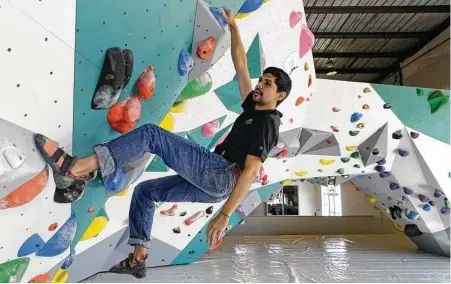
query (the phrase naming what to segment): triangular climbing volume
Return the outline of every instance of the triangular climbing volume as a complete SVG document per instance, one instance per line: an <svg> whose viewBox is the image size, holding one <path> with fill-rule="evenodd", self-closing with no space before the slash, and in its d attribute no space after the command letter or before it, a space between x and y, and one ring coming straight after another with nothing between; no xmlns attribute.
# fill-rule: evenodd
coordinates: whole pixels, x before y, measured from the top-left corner
<svg viewBox="0 0 451 284"><path fill-rule="evenodd" d="M330 135L326 137L325 138L325 139L321 141L312 147L304 151L303 154L314 155L320 155L337 156L341 156L341 153L338 141L333 133L330 133Z"/></svg>
<svg viewBox="0 0 451 284"><path fill-rule="evenodd" d="M387 157L388 137L388 123L387 123L381 127L374 133L362 143L357 147L361 155L364 166L367 166L375 163Z"/></svg>
<svg viewBox="0 0 451 284"><path fill-rule="evenodd" d="M300 153L304 153L319 143L325 140L332 135L332 133L313 129L303 128L300 137Z"/></svg>
<svg viewBox="0 0 451 284"><path fill-rule="evenodd" d="M257 78L259 78L262 74L264 66L263 62L264 62L264 57L263 52L261 48L261 44L259 34L257 34L252 43L247 53L248 67L249 72L252 79ZM262 54L263 56L263 61L262 59Z"/></svg>
<svg viewBox="0 0 451 284"><path fill-rule="evenodd" d="M280 133L279 135L279 139L276 147L273 148L270 152L268 156L271 157L275 157L281 152L284 150L288 150L285 156L283 156L288 158L292 157L295 157L299 151L300 146L300 142L301 128L295 128L297 129L293 129Z"/></svg>
<svg viewBox="0 0 451 284"><path fill-rule="evenodd" d="M233 80L228 83L214 90L218 97L227 109L228 109L235 112L240 113L244 110L240 107L242 102L241 100L239 86L237 80Z"/></svg>

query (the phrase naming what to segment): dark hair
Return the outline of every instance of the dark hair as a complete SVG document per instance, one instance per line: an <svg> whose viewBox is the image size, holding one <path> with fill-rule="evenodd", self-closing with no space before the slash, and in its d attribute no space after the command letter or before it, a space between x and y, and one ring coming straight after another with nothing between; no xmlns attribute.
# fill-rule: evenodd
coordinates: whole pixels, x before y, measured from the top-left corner
<svg viewBox="0 0 451 284"><path fill-rule="evenodd" d="M274 76L276 78L275 81L277 88L277 92L285 92L286 94L285 98L277 102L277 106L283 102L288 96L290 92L292 87L292 83L291 79L287 73L283 70L279 68L275 67L267 67L263 72L263 74L270 74Z"/></svg>

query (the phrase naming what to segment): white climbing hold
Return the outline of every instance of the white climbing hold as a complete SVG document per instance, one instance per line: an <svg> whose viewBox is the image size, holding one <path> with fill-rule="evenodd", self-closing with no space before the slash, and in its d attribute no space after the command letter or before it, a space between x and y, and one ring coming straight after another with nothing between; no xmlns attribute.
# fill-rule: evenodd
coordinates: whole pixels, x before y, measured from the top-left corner
<svg viewBox="0 0 451 284"><path fill-rule="evenodd" d="M4 156L6 160L11 167L11 168L16 169L20 167L25 161L25 155L19 149L15 148L15 149L4 150Z"/></svg>

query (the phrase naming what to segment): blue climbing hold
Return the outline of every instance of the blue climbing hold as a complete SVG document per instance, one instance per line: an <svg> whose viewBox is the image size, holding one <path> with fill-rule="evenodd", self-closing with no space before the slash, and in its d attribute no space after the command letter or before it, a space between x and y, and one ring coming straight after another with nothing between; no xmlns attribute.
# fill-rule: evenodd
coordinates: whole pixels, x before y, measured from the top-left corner
<svg viewBox="0 0 451 284"><path fill-rule="evenodd" d="M223 8L211 7L210 6L210 10L211 12L219 23L223 27L227 26L227 23L223 17L220 13L221 11L225 11L224 10Z"/></svg>
<svg viewBox="0 0 451 284"><path fill-rule="evenodd" d="M359 121L363 116L363 114L356 112L352 114L351 117L351 123L353 123Z"/></svg>
<svg viewBox="0 0 451 284"><path fill-rule="evenodd" d="M43 248L36 253L37 256L49 257L53 257L58 255L64 252L71 244L76 232L77 224L76 216L73 214L47 242Z"/></svg>
<svg viewBox="0 0 451 284"><path fill-rule="evenodd" d="M250 13L256 10L261 7L264 2L264 0L246 0L239 10L238 13Z"/></svg>
<svg viewBox="0 0 451 284"><path fill-rule="evenodd" d="M193 68L194 64L193 59L189 53L184 49L183 48L180 52L179 56L178 65L178 70L180 75L183 76L189 73Z"/></svg>
<svg viewBox="0 0 451 284"><path fill-rule="evenodd" d="M45 244L44 240L41 238L39 234L35 233L36 234L31 235L28 239L24 241L17 254L17 257L21 257L29 255L34 253L41 249Z"/></svg>
<svg viewBox="0 0 451 284"><path fill-rule="evenodd" d="M121 168L114 173L106 177L105 181L104 182L105 190L109 192L118 192L122 191L124 186L125 180L125 174L123 168Z"/></svg>
<svg viewBox="0 0 451 284"><path fill-rule="evenodd" d="M410 220L414 220L418 219L419 215L419 214L415 212L410 210L411 209L405 209L405 213L406 217Z"/></svg>
<svg viewBox="0 0 451 284"><path fill-rule="evenodd" d="M426 211L430 211L431 210L431 206L429 204L425 204L423 207L423 210Z"/></svg>
<svg viewBox="0 0 451 284"><path fill-rule="evenodd" d="M363 175L359 175L354 178L358 179L362 179L365 177Z"/></svg>
<svg viewBox="0 0 451 284"><path fill-rule="evenodd" d="M63 269L65 270L69 268L72 263L75 259L76 255L75 249L72 249L70 253L66 258L63 263L61 267L61 269Z"/></svg>

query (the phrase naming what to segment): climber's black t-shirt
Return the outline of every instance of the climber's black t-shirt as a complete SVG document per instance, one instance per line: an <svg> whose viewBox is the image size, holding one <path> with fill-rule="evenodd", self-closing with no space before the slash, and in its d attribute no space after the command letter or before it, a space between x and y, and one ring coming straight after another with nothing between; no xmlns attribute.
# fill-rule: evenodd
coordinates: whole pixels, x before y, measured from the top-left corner
<svg viewBox="0 0 451 284"><path fill-rule="evenodd" d="M243 112L236 120L230 132L226 138L221 144L217 145L214 152L225 157L230 162L238 163L241 171L244 169L245 160L247 155L253 155L261 158L262 162L266 160L271 149L277 144L279 133L280 119L283 115L277 110L255 110L256 103L253 101L252 92L246 98L242 104Z"/></svg>

